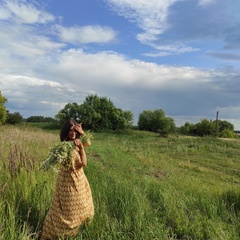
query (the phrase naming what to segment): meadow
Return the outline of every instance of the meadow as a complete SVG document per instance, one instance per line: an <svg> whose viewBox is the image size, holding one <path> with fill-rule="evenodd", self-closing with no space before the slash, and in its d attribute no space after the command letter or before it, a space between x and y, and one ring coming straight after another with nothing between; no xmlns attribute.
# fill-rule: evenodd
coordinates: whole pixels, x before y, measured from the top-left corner
<svg viewBox="0 0 240 240"><path fill-rule="evenodd" d="M88 160L88 165L84 170L91 186L95 208L95 216L91 225L81 227L75 240L134 240L169 240L178 239L207 240L236 240L240 238L240 139L228 140L204 137L169 136L168 138L160 138L158 134L133 130L128 132L108 133L94 133L91 147L86 148ZM0 126L0 240L23 240L38 239L45 215L48 210L55 187L56 173L52 170L44 171L40 169L41 163L48 153L50 147L59 141L58 131L43 130L31 127Z"/></svg>

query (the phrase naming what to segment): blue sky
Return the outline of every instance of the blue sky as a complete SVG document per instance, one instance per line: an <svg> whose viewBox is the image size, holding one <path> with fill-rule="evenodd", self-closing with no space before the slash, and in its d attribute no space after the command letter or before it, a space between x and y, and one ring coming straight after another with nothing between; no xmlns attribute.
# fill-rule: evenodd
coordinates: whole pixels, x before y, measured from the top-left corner
<svg viewBox="0 0 240 240"><path fill-rule="evenodd" d="M38 115L43 116L53 117L68 103L76 102L81 104L89 94L95 94L111 99L115 106L124 110L131 110L134 114L135 123L137 123L139 114L145 110L163 109L166 115L174 118L176 125L181 126L187 121L194 123L198 122L205 118L214 120L218 110L220 119L232 122L236 130L240 130L240 13L240 0L97 0L61 0L29 1L0 0L0 92L8 99L7 108L10 112L19 112L25 117Z"/></svg>

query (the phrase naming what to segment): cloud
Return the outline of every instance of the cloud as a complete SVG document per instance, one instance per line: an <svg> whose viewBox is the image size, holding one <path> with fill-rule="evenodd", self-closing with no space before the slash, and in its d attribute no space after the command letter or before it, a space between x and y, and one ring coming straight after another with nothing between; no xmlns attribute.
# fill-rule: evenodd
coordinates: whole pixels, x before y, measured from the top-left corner
<svg viewBox="0 0 240 240"><path fill-rule="evenodd" d="M123 55L113 52L86 53L82 50L70 49L61 53L56 60L57 61L48 67L57 74L57 79L62 82L65 79L73 84L84 83L83 87L90 89L92 85L99 87L108 85L117 87L118 86L126 86L146 89L167 88L176 89L186 88L190 84L197 83L201 79L205 79L209 77L210 73L195 68L187 67L178 67L163 65L142 61L135 59L128 59ZM86 78L88 81L84 82Z"/></svg>
<svg viewBox="0 0 240 240"><path fill-rule="evenodd" d="M13 6L8 5L5 1L0 8L0 17L5 20L0 21L0 50L1 54L0 63L0 85L2 93L8 100L7 108L12 112L18 111L25 117L32 115L54 116L66 104L70 102L82 103L89 94L96 94L110 98L118 108L133 111L136 119L141 111L149 109L162 109L179 122L184 119L198 121L203 118L214 118L216 111L219 110L222 117L230 119L239 119L240 70L233 68L210 68L206 69L180 64L172 65L156 63L145 60L141 60L112 50L106 51L88 50L87 45L93 43L101 45L116 41L117 32L110 27L95 25L65 27L56 23L56 18L43 10L31 1L10 1ZM200 6L198 1L144 1L111 0L107 1L117 13L138 25L142 43L147 44L153 51L143 50L145 56L169 56L173 54L180 55L184 53L199 53L203 52L200 42L207 39L210 44L204 47L205 55L220 59L226 59L238 61L238 52L231 47L237 47L237 29L232 17L225 19L227 15L223 9L224 5L228 11L228 0L226 4L221 0ZM30 15L26 16L26 10L35 14L36 19ZM193 11L186 11L182 14L184 8L191 9ZM213 11L214 4L217 12ZM228 32L229 26L232 31ZM215 39L218 39L217 45Z"/></svg>
<svg viewBox="0 0 240 240"><path fill-rule="evenodd" d="M192 104L191 111L200 114L209 110L203 108L207 105L214 110L216 101L218 106L227 107L234 98L240 94L239 81L240 71L233 71L229 74L230 69L206 70L202 70L191 67L182 67L163 65L148 62L140 61L136 59L130 60L124 56L113 52L101 52L93 54L87 53L82 50L71 49L69 50L60 52L54 61L47 62L35 67L34 77L30 77L13 75L7 76L2 74L0 82L2 90L6 97L12 99L13 92L22 93L21 98L29 99L29 105L33 98L39 103L58 102L62 104L69 102L81 102L88 94L95 93L115 99L120 102L123 95L134 96L141 101L145 101L145 108L161 106L166 109L171 109L171 112L185 113L189 112L189 104ZM148 99L150 95L155 97L163 104L154 103L153 105ZM40 79L43 69L49 80ZM184 107L188 105L188 109Z"/></svg>
<svg viewBox="0 0 240 240"><path fill-rule="evenodd" d="M145 53L142 55L153 57L176 55L192 52L198 51L199 49L182 42L182 40L178 40L178 36L170 37L169 40L166 40L165 34L172 29L175 29L174 23L170 21L172 14L171 10L173 6L177 3L181 4L182 0L167 0L161 1L155 0L151 1L133 0L106 0L111 7L113 11L127 19L132 22L136 23L137 25L143 32L137 34L136 38L142 43L150 46L157 51L153 53Z"/></svg>
<svg viewBox="0 0 240 240"><path fill-rule="evenodd" d="M10 1L1 1L0 4L0 15L4 21L0 21L0 50L1 54L0 65L1 72L15 74L32 75L33 69L45 64L47 62L55 61L55 56L58 56L58 52L65 48L67 43L85 44L90 43L107 43L115 40L116 36L116 32L112 29L108 27L102 27L98 25L91 26L91 25L80 27L76 26L67 28L55 23L56 18L46 12L39 10L39 6L33 4L33 1ZM59 36L64 42L57 41ZM36 17L34 20L31 16L32 15ZM27 11L29 15L25 15ZM42 74L44 74L44 69Z"/></svg>
<svg viewBox="0 0 240 240"><path fill-rule="evenodd" d="M198 6L199 5L203 7L210 5L208 4L213 4L217 1L215 0L199 0L198 2Z"/></svg>
<svg viewBox="0 0 240 240"><path fill-rule="evenodd" d="M85 26L81 27L77 26L66 28L60 25L56 25L55 28L59 37L63 42L75 44L79 44L98 43L108 43L114 41L117 35L115 31L109 27L104 27L97 25L92 26L94 25Z"/></svg>
<svg viewBox="0 0 240 240"><path fill-rule="evenodd" d="M62 84L58 82L46 80L35 77L31 77L12 75L7 75L1 74L0 82L2 93L8 100L7 108L13 111L17 111L26 116L33 115L35 112L37 115L54 116L58 111L61 108L67 103L72 100L72 95L76 94L74 89L73 89L66 84Z"/></svg>
<svg viewBox="0 0 240 240"><path fill-rule="evenodd" d="M160 39L159 43L166 41L174 43L176 41L183 42L187 45L194 46L199 46L200 49L204 50L208 46L219 51L230 50L235 50L240 47L239 42L239 27L240 22L238 10L240 6L240 2L236 0L226 0L210 1L199 1L197 5L195 1L180 1L170 7L169 12L168 22L171 27L166 30Z"/></svg>
<svg viewBox="0 0 240 240"><path fill-rule="evenodd" d="M240 60L240 53L223 52L208 51L207 50L206 54L215 58L221 59L225 60L238 61Z"/></svg>
<svg viewBox="0 0 240 240"><path fill-rule="evenodd" d="M28 74L32 71L30 67L34 64L37 64L39 57L44 57L64 46L64 44L56 42L47 35L50 33L49 29L45 31L49 26L55 19L52 15L44 11L39 10L36 5L34 5L35 1L15 1L9 0L9 1L0 1L0 12L5 14L0 14L0 50L1 54L0 65L1 72L10 73L18 73L23 71ZM30 68L26 68L27 65Z"/></svg>
<svg viewBox="0 0 240 240"><path fill-rule="evenodd" d="M221 111L221 117L235 119L239 118L238 113L232 114L239 107L238 102L238 97L240 93L240 71L228 68L212 70L203 70L191 67L181 67L164 65L127 58L123 55L113 52L88 53L81 50L71 49L66 51L61 51L55 57L54 61L43 62L39 65L35 67L31 77L29 76L10 75L2 74L0 77L0 82L2 93L9 101L8 109L20 111L25 117L32 115L37 115L54 116L66 104L70 102L76 102L81 104L89 94L97 94L100 96L106 96L112 100L116 106L125 110L130 110L134 112L136 122L139 113L148 109L163 109L167 115L174 117L179 124L185 119L192 121L199 121L204 118L214 117L217 110ZM42 70L47 75L48 79L41 78Z"/></svg>
<svg viewBox="0 0 240 240"><path fill-rule="evenodd" d="M215 42L215 45L221 42L220 49L222 48L235 49L240 47L239 40L239 27L240 21L238 11L240 4L239 0L200 0L196 1L178 0L164 0L160 1L156 0L149 1L137 0L105 0L117 14L136 24L142 32L140 32L135 36L141 43L150 46L155 49L155 53L145 53L144 55L153 57L162 56L176 55L193 52L201 50L201 42L205 41L206 43L210 41ZM168 48L168 50L163 50Z"/></svg>
<svg viewBox="0 0 240 240"><path fill-rule="evenodd" d="M220 116L224 118L233 119L235 119L239 117L239 114L238 114L240 111L240 105L237 105L235 106L220 107L218 108L219 114Z"/></svg>
<svg viewBox="0 0 240 240"><path fill-rule="evenodd" d="M136 0L106 0L106 1L116 13L137 24L139 28L141 28L144 32L137 35L138 40L144 43L147 43L152 41L157 40L157 36L163 33L169 26L167 20L169 7L178 0L161 0L163 1L155 0L150 1Z"/></svg>
<svg viewBox="0 0 240 240"><path fill-rule="evenodd" d="M0 42L0 47L7 49L11 55L16 55L24 57L28 57L41 55L45 55L48 50L57 49L63 46L63 44L52 41L49 37L37 33L37 29L34 27L25 26L21 25L7 25L3 23L0 23L1 29L0 35L1 39Z"/></svg>
<svg viewBox="0 0 240 240"><path fill-rule="evenodd" d="M153 57L169 56L174 54L175 55L180 55L184 53L196 52L200 50L199 48L195 48L188 46L187 46L183 44L167 45L160 45L150 44L157 50L159 51L152 53L146 53L142 55Z"/></svg>
<svg viewBox="0 0 240 240"><path fill-rule="evenodd" d="M16 0L6 0L2 2L4 3L0 8L0 12L4 14L0 14L0 19L12 21L25 24L34 24L38 23L43 24L53 21L55 19L54 16L44 11L38 10L34 4L34 1Z"/></svg>

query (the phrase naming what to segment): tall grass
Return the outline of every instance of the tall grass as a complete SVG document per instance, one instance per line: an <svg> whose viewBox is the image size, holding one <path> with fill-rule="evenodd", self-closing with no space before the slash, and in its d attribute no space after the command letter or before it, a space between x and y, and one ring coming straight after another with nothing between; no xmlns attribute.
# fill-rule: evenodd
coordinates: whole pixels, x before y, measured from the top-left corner
<svg viewBox="0 0 240 240"><path fill-rule="evenodd" d="M51 198L53 188L47 181L53 178L48 174L44 174L39 171L40 163L47 153L50 143L57 141L57 136L52 134L47 134L41 131L34 129L29 129L21 130L17 128L8 126L0 128L0 189L1 193L0 202L0 217L1 221L0 230L0 239L10 239L14 240L19 239L36 239L37 235L42 223L45 212Z"/></svg>
<svg viewBox="0 0 240 240"><path fill-rule="evenodd" d="M240 223L239 219L240 203L239 177L240 167L240 140L228 141L211 138L191 138L179 137L159 138L157 134L134 131L119 134L103 133L95 133L92 142L92 146L86 149L88 158L88 165L85 169L93 194L95 209L95 216L91 225L81 227L76 240L85 239L97 240L126 239L146 240L189 239L236 240L240 238ZM48 210L55 187L56 174L51 170L46 172L39 169L40 163L47 154L49 147L58 141L58 135L33 128L20 128L4 126L0 130L0 239L25 239L38 239L45 215Z"/></svg>

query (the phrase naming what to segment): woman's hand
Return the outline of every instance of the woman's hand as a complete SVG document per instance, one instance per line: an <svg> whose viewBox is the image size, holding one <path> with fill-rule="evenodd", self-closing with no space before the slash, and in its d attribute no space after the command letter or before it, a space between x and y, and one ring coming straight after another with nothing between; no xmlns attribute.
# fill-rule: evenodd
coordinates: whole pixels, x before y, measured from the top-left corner
<svg viewBox="0 0 240 240"><path fill-rule="evenodd" d="M82 149L83 147L83 145L80 139L75 139L74 142L77 147L79 147L79 149Z"/></svg>
<svg viewBox="0 0 240 240"><path fill-rule="evenodd" d="M74 127L74 129L82 135L84 135L84 132L82 128L82 123L78 124L77 123Z"/></svg>
<svg viewBox="0 0 240 240"><path fill-rule="evenodd" d="M85 135L85 133L82 128L82 123L78 124L77 123L74 127L75 130L82 135ZM91 146L91 142L89 138L87 141L88 142L82 143L81 143L83 147L86 147Z"/></svg>

